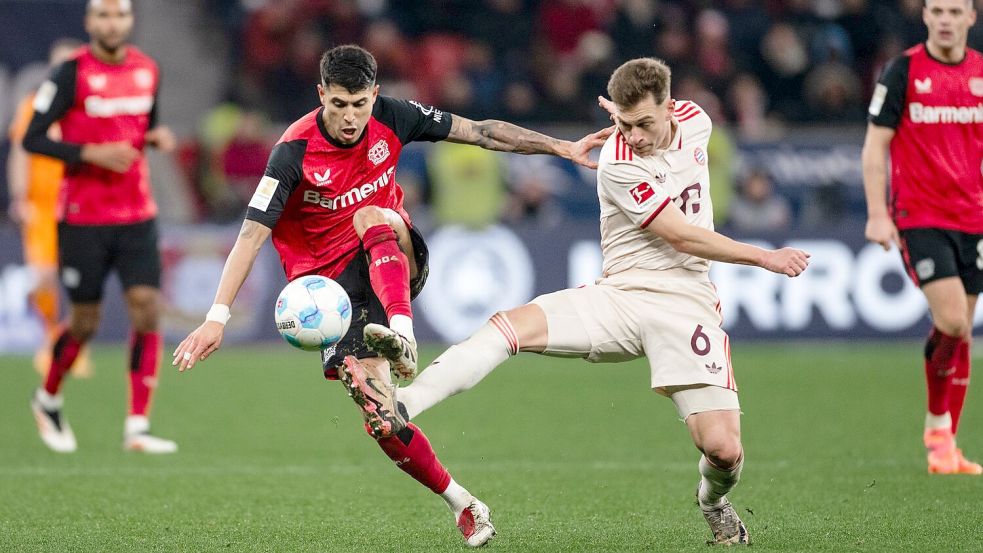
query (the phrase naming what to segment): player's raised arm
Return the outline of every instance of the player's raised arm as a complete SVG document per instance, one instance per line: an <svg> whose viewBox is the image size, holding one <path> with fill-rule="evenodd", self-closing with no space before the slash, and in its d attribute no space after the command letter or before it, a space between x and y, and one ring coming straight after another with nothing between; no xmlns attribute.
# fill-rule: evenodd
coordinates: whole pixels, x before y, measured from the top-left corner
<svg viewBox="0 0 983 553"><path fill-rule="evenodd" d="M601 146L614 130L613 126L588 135L575 142L561 140L506 122L495 120L474 121L453 114L452 125L447 140L452 142L476 145L489 150L523 154L550 154L565 158L585 167L596 169L598 164L590 160L588 156L590 151Z"/></svg>
<svg viewBox="0 0 983 553"><path fill-rule="evenodd" d="M671 201L666 203L661 212L656 215L647 228L665 240L677 251L709 260L757 266L773 272L793 277L802 273L808 266L810 254L798 249L788 247L775 250L769 250L734 240L714 231L688 223L680 210Z"/></svg>

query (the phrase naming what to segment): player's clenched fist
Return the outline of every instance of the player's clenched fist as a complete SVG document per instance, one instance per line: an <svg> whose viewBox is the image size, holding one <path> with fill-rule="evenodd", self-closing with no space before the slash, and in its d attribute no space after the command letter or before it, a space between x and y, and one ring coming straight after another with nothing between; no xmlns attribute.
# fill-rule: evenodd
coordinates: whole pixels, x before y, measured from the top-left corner
<svg viewBox="0 0 983 553"><path fill-rule="evenodd" d="M197 361L206 359L209 355L220 347L224 334L224 325L214 321L206 321L181 342L173 354L172 366L178 366L180 371L191 369Z"/></svg>
<svg viewBox="0 0 983 553"><path fill-rule="evenodd" d="M787 247L776 250L767 251L761 267L773 272L786 275L790 277L795 277L802 273L807 267L809 263L810 254L802 250Z"/></svg>

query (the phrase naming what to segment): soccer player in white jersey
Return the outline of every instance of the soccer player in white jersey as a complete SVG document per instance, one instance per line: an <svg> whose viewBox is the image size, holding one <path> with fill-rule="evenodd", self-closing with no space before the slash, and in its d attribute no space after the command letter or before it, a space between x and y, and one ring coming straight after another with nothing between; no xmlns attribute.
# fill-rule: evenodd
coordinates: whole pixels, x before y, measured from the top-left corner
<svg viewBox="0 0 983 553"><path fill-rule="evenodd" d="M445 398L472 387L502 362L521 351L585 359L590 362L615 362L648 357L653 390L672 399L702 455L699 462L698 503L713 533L713 543L750 543L747 530L725 495L737 484L743 464L737 388L714 286L708 278L709 260L753 265L794 278L808 266L809 254L794 248L767 250L730 239L713 231L706 149L711 130L710 119L697 104L669 97L670 70L662 61L646 57L626 62L614 72L607 87L613 103L599 99L611 112L619 130L608 139L600 155L598 175L603 276L593 285L538 296L530 304L495 315L470 338L444 352L411 385L398 389L388 384L388 375L359 370L345 376L357 382L362 393L354 394L368 423L382 419L395 429Z"/></svg>

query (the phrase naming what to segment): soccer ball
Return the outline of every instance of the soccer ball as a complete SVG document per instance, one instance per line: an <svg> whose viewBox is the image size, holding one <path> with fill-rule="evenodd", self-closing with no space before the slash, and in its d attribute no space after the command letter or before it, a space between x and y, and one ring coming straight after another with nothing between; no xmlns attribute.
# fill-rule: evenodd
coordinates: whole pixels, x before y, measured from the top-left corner
<svg viewBox="0 0 983 553"><path fill-rule="evenodd" d="M299 277L287 284L277 298L274 315L277 329L285 340L292 345L306 351L314 351L326 349L336 344L347 332L350 326L352 309L350 300L345 290L334 280L318 275Z"/></svg>

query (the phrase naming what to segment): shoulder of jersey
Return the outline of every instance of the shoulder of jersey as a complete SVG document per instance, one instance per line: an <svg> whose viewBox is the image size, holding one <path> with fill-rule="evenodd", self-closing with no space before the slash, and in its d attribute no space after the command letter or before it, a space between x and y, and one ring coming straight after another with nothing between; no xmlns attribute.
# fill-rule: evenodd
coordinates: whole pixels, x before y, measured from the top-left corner
<svg viewBox="0 0 983 553"><path fill-rule="evenodd" d="M318 127L316 118L320 108L316 108L293 123L285 130L278 143L286 142L294 140L309 139L313 133L320 134Z"/></svg>
<svg viewBox="0 0 983 553"><path fill-rule="evenodd" d="M129 49L132 56L132 60L136 62L142 62L150 64L156 66L156 61L151 57L135 46L129 45L126 47Z"/></svg>
<svg viewBox="0 0 983 553"><path fill-rule="evenodd" d="M924 51L924 43L919 43L904 51L901 55L896 57L909 57Z"/></svg>
<svg viewBox="0 0 983 553"><path fill-rule="evenodd" d="M621 164L634 164L634 156L623 137L620 131L616 129L609 137L602 147L599 157L599 171L603 170L605 166Z"/></svg>
<svg viewBox="0 0 983 553"><path fill-rule="evenodd" d="M676 102L674 114L683 132L684 141L696 133L709 131L712 126L712 122L704 110L697 103L686 100Z"/></svg>

